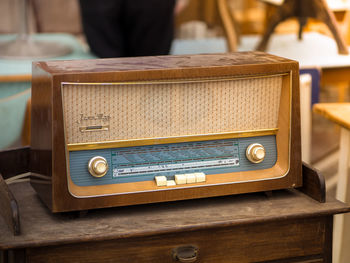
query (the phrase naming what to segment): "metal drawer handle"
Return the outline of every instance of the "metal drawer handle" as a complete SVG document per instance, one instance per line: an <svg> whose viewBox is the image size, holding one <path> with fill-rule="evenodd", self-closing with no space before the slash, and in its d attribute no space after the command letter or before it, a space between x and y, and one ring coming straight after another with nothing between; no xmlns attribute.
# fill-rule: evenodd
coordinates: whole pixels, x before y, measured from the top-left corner
<svg viewBox="0 0 350 263"><path fill-rule="evenodd" d="M198 254L198 248L194 246L190 245L186 245L188 246L181 246L173 249L172 253L173 255L173 259L180 262L187 263L195 262L197 260Z"/></svg>

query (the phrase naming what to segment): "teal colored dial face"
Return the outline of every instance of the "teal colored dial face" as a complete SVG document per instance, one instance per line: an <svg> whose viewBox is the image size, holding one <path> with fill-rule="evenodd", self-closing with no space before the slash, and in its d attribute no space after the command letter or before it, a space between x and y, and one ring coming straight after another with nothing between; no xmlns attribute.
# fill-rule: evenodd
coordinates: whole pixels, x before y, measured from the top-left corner
<svg viewBox="0 0 350 263"><path fill-rule="evenodd" d="M271 168L275 164L277 159L276 140L275 135L256 137L219 140L179 143L157 145L107 149L99 150L77 151L70 152L70 175L74 183L79 186L103 185L144 181L150 181L154 180L155 176L166 176L169 180L173 180L176 174L194 173L201 172L208 174L218 174ZM87 164L92 157L101 156L105 158L109 166L107 174L101 178L95 178L90 175L87 168ZM245 154L247 147L254 143L259 143L264 146L266 153L264 160L260 163L256 164L252 163L247 159Z"/></svg>

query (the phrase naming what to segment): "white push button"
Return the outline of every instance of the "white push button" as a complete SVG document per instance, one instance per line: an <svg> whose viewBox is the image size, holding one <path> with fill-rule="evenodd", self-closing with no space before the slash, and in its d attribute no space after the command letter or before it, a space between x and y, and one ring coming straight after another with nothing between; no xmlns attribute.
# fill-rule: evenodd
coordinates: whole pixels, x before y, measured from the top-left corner
<svg viewBox="0 0 350 263"><path fill-rule="evenodd" d="M206 175L202 172L198 173L195 173L196 182L198 183L203 182L207 181L206 180Z"/></svg>
<svg viewBox="0 0 350 263"><path fill-rule="evenodd" d="M196 177L194 173L190 173L192 174L186 174L186 183L188 184L197 182L196 181Z"/></svg>
<svg viewBox="0 0 350 263"><path fill-rule="evenodd" d="M184 174L176 174L175 176L175 180L176 184L186 184L186 175Z"/></svg>
<svg viewBox="0 0 350 263"><path fill-rule="evenodd" d="M157 186L167 186L167 180L166 176L155 176L155 179Z"/></svg>

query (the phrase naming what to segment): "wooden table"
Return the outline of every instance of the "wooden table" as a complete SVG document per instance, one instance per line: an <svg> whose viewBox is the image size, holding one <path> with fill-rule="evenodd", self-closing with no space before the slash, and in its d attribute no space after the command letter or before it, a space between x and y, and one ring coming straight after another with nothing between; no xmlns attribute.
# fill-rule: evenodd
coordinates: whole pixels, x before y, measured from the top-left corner
<svg viewBox="0 0 350 263"><path fill-rule="evenodd" d="M300 64L300 69L311 68L320 68L322 72L321 80L323 84L338 84L343 82L350 83L350 55L339 55L337 52L337 47L335 41L330 37L314 32L304 32L302 41L299 41L296 34L281 34L279 35L275 34L271 36L270 42L266 52L287 58L297 60ZM246 36L241 38L241 42L238 48L239 51L246 51L255 49L260 39L260 36Z"/></svg>
<svg viewBox="0 0 350 263"><path fill-rule="evenodd" d="M337 181L336 196L337 199L350 204L350 189L349 185L350 181L349 176L350 146L350 103L320 103L314 105L314 112L322 116L341 127L340 144ZM336 262L348 262L350 258L350 252L348 249L349 244L348 240L350 236L350 215L343 215L335 218L334 233L334 239L336 240L334 253L335 255Z"/></svg>
<svg viewBox="0 0 350 263"><path fill-rule="evenodd" d="M283 190L274 192L269 196L260 193L147 205L89 211L84 217L78 217L73 214L51 214L39 200L30 186L25 183L11 185L11 189L18 201L21 215L22 231L21 236L13 236L0 217L0 247L3 262L51 262L176 262L173 258L174 248L184 248L185 252L179 252L181 257L195 256L197 251L197 262L314 262L332 262L332 230L333 214L349 211L349 207L331 197L323 204L296 190Z"/></svg>

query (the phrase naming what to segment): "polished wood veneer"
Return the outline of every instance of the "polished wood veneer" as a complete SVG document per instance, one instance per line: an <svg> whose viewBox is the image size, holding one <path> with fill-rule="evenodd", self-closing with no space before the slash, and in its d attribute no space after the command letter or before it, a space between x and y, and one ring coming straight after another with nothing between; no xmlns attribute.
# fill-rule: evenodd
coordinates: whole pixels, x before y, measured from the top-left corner
<svg viewBox="0 0 350 263"><path fill-rule="evenodd" d="M260 52L243 52L242 53L176 56L169 56L72 61L34 62L33 67L32 94L31 171L38 174L48 176L49 180L44 181L32 180L32 185L46 205L54 212L59 212L138 204L170 201L253 192L299 187L302 183L300 148L299 86L298 63L290 60ZM143 81L156 81L198 79L225 78L229 77L238 78L262 78L272 75L283 75L280 107L278 114L278 127L277 137L278 157L276 165L271 168L257 172L240 172L229 174L224 178L209 178L210 184L199 187L191 187L161 191L144 191L146 186L142 184L131 186L132 191L126 194L116 191L116 195L82 198L74 197L69 190L70 185L72 191L78 194L85 191L82 187L76 191L75 186L69 182L67 144L64 126L65 125L62 98L62 83L113 83ZM87 191L92 195L97 192L98 188ZM110 188L102 191L110 194Z"/></svg>

